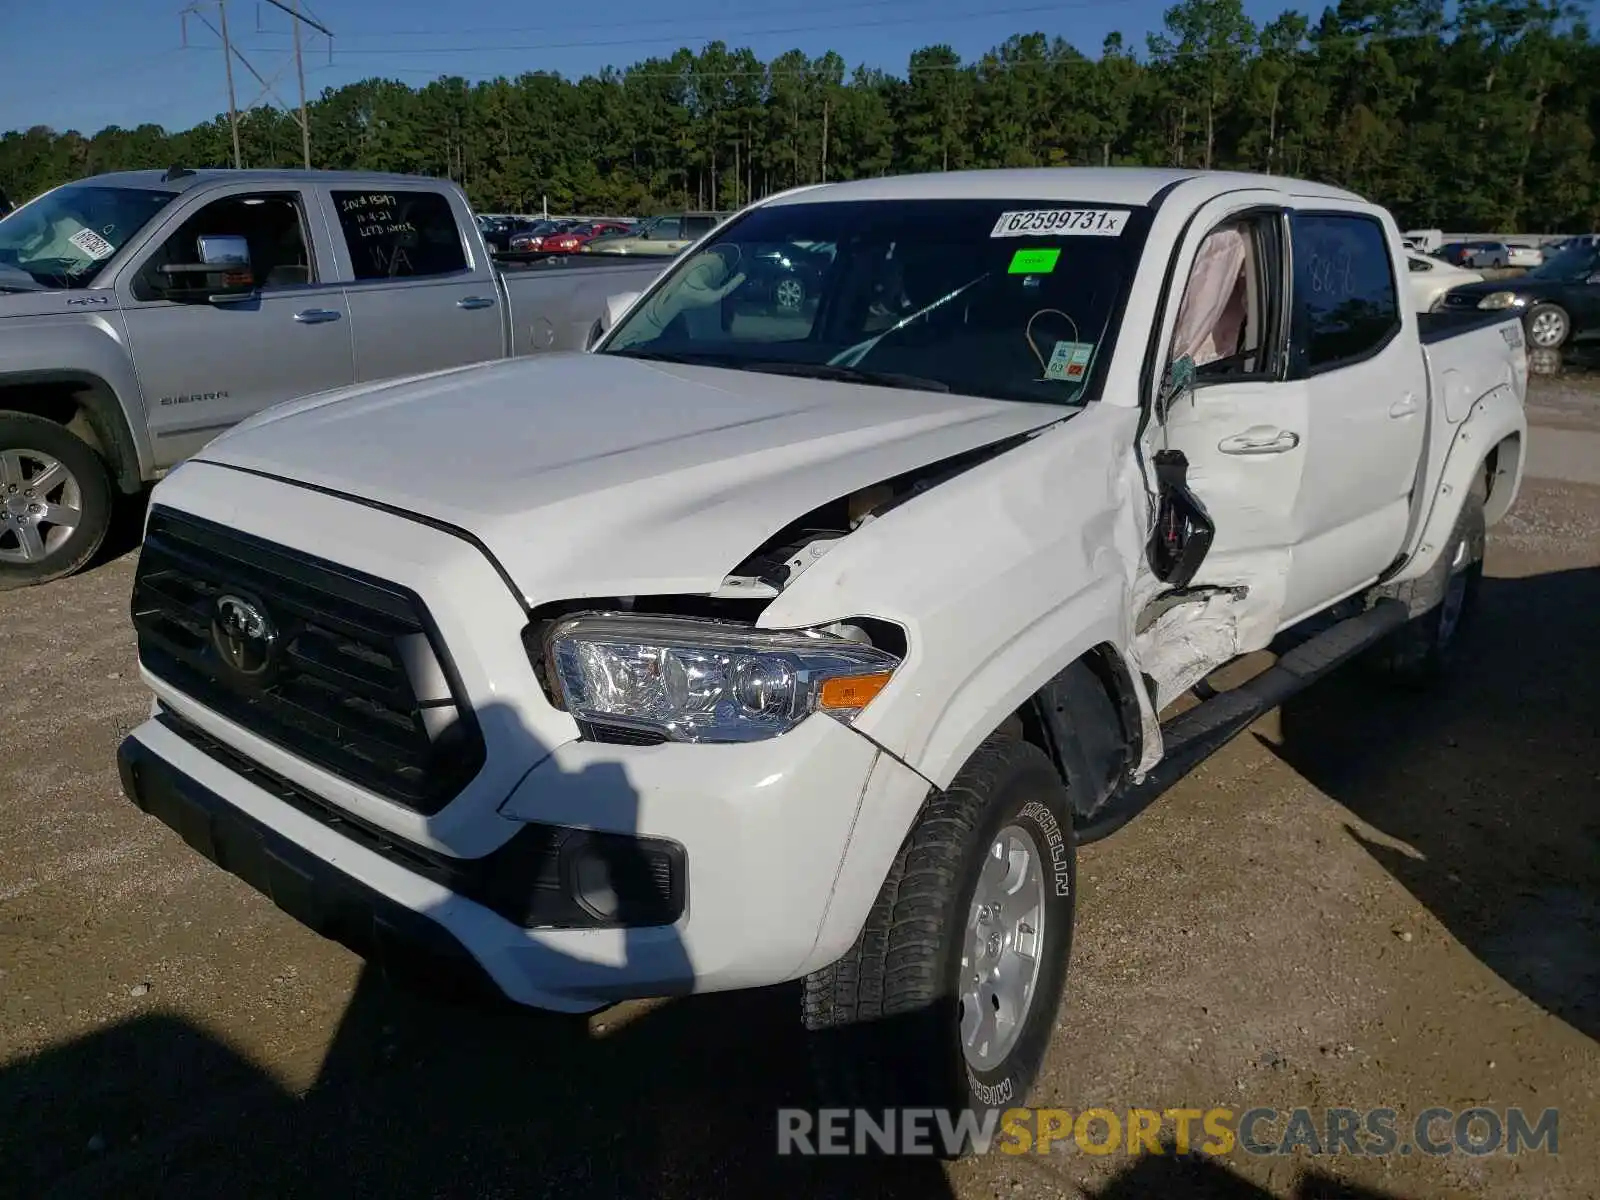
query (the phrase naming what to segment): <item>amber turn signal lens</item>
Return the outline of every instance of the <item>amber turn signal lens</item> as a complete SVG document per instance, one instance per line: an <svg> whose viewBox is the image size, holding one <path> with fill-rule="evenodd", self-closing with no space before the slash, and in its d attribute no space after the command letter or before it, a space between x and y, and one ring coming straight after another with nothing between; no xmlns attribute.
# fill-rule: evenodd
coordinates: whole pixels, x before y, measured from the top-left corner
<svg viewBox="0 0 1600 1200"><path fill-rule="evenodd" d="M850 710L862 708L876 696L887 684L891 677L891 671L869 674L835 677L824 682L819 692L818 707L823 710Z"/></svg>

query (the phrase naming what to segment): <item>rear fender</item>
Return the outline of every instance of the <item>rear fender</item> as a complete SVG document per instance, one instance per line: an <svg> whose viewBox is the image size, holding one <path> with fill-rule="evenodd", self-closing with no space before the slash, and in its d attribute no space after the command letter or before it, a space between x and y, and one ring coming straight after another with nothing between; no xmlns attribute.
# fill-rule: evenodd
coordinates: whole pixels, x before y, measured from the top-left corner
<svg viewBox="0 0 1600 1200"><path fill-rule="evenodd" d="M1415 550L1402 569L1384 581L1399 584L1425 575L1448 550L1449 537L1473 484L1493 457L1494 465L1485 517L1492 526L1508 512L1519 493L1525 457L1522 450L1527 434L1527 419L1521 399L1509 384L1498 384L1476 402L1468 416L1454 430L1440 475L1429 499L1429 508L1414 542Z"/></svg>

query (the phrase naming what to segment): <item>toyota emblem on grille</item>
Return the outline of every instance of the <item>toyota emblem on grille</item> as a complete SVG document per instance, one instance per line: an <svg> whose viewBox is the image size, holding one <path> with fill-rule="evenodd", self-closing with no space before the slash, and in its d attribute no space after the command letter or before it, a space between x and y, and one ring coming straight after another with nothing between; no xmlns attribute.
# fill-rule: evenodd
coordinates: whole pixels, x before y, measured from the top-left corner
<svg viewBox="0 0 1600 1200"><path fill-rule="evenodd" d="M222 661L239 674L251 677L263 676L273 664L278 640L278 632L270 617L259 604L234 594L223 594L215 600L212 627L212 641Z"/></svg>

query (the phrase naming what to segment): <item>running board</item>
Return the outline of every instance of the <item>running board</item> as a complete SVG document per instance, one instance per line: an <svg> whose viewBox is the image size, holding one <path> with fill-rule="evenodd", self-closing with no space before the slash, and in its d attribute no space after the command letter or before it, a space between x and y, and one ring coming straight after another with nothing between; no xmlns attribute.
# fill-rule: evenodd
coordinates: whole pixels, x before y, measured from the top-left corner
<svg viewBox="0 0 1600 1200"><path fill-rule="evenodd" d="M1283 652L1272 666L1235 688L1214 695L1162 725L1163 756L1142 781L1115 794L1098 812L1077 827L1078 842L1085 844L1102 839L1131 822L1170 788L1260 717L1404 625L1409 617L1406 604L1386 598L1367 610L1318 632Z"/></svg>

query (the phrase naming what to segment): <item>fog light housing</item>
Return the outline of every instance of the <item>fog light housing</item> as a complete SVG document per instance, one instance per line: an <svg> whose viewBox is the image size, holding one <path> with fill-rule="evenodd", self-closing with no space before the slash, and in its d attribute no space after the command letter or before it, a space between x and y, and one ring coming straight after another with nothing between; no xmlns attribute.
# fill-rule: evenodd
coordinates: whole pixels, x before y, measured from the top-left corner
<svg viewBox="0 0 1600 1200"><path fill-rule="evenodd" d="M683 913L685 881L682 849L665 841L614 836L587 836L579 832L571 836L564 848L566 889L572 901L603 926L635 927L672 924Z"/></svg>

